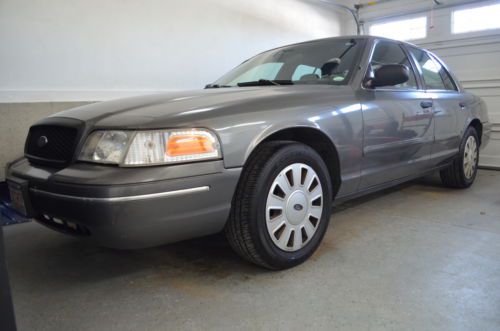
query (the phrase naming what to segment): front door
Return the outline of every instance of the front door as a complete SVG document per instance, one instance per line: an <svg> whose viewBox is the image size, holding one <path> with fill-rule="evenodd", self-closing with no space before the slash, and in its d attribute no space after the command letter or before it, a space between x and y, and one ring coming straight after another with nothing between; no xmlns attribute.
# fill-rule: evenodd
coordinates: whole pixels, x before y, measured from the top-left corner
<svg viewBox="0 0 500 331"><path fill-rule="evenodd" d="M362 101L362 107L364 130L362 177L359 188L363 190L385 183L404 178L423 171L428 167L433 140L433 106L432 99L420 88L415 71L404 50L399 43L390 41L378 41L375 45L370 63L372 71L385 64L404 64L410 69L410 79L406 83L395 86L370 89L363 89L360 93Z"/></svg>

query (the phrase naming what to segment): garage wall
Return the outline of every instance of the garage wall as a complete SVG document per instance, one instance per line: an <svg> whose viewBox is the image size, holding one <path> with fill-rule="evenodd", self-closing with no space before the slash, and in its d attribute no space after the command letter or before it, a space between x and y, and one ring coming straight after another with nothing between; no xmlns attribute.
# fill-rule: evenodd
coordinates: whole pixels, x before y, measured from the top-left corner
<svg viewBox="0 0 500 331"><path fill-rule="evenodd" d="M192 89L202 87L252 55L267 49L290 43L331 36L354 31L354 25L346 14L318 1L294 0L255 1L237 0L191 0L175 1L153 0L138 1L132 0L94 0L78 1L56 0L1 0L0 5L0 68L0 101L43 101L98 100L119 96L161 90Z"/></svg>
<svg viewBox="0 0 500 331"><path fill-rule="evenodd" d="M442 1L443 7L436 6L433 16L434 28L429 27L426 39L409 41L423 47L429 49L441 57L451 68L456 74L467 90L482 97L487 104L491 121L494 125L491 143L481 152L480 166L500 168L500 30L491 30L472 33L456 34L451 34L451 18L452 10L480 5L485 5L499 2L497 1ZM393 0L361 10L361 18L365 23L365 29L367 33L371 24L377 22L428 15L428 23L431 23L430 1L407 1ZM401 15L401 13L411 13L408 15Z"/></svg>
<svg viewBox="0 0 500 331"><path fill-rule="evenodd" d="M191 0L175 1L153 0L94 0L78 1L56 0L0 0L0 140L2 144L0 151L0 181L4 179L4 164L22 154L23 144L29 126L38 119L60 110L84 103L153 92L200 88L216 79L233 67L259 52L281 45L313 39L354 33L356 29L352 19L348 14L318 0L284 0L262 1L232 0ZM331 1L338 3L347 3L350 1Z"/></svg>

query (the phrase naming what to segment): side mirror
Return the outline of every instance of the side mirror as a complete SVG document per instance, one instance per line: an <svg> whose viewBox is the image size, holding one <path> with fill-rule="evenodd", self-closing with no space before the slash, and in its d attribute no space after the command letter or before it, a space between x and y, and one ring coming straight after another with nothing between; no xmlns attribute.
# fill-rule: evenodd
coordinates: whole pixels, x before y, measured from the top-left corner
<svg viewBox="0 0 500 331"><path fill-rule="evenodd" d="M409 80L409 70L407 66L398 64L388 64L380 67L374 73L374 77L367 81L367 87L374 88L376 87L393 86L405 83Z"/></svg>

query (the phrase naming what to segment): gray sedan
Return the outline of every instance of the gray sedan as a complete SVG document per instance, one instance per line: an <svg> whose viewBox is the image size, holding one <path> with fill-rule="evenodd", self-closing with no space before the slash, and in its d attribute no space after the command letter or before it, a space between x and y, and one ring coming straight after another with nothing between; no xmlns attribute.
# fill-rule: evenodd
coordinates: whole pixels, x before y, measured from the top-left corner
<svg viewBox="0 0 500 331"><path fill-rule="evenodd" d="M324 39L282 47L262 53L248 60L203 90L151 95L94 104L65 111L39 121L30 128L25 147L25 157L12 163L6 172L14 208L55 230L91 240L105 246L123 249L147 247L225 231L229 242L236 252L249 261L271 269L289 268L301 263L311 256L321 242L329 222L333 204L438 171L445 186L467 189L475 180L480 146L486 145L490 128L484 101L463 89L453 74L439 58L427 51L406 43L380 38L361 36Z"/></svg>

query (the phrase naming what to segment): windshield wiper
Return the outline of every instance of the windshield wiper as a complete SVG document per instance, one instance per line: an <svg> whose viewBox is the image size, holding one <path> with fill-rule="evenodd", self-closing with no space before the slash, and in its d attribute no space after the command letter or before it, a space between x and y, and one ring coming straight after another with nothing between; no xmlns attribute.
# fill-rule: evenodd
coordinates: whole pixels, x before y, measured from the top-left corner
<svg viewBox="0 0 500 331"><path fill-rule="evenodd" d="M205 89L214 88L229 88L234 86L226 85L213 84L209 84L205 86Z"/></svg>
<svg viewBox="0 0 500 331"><path fill-rule="evenodd" d="M256 81L242 82L236 84L240 87L253 86L263 86L284 85L293 85L294 83L290 80L276 80L260 79Z"/></svg>

